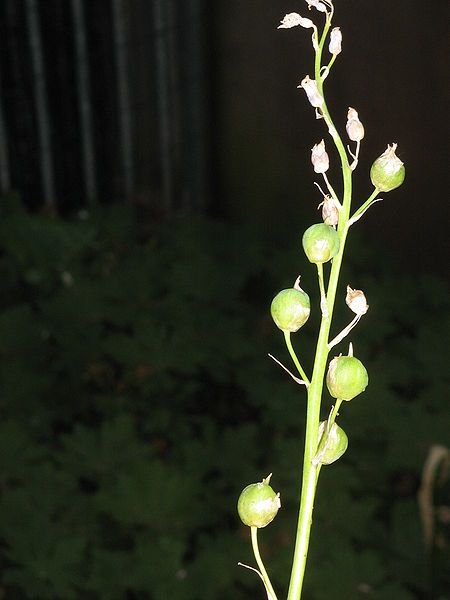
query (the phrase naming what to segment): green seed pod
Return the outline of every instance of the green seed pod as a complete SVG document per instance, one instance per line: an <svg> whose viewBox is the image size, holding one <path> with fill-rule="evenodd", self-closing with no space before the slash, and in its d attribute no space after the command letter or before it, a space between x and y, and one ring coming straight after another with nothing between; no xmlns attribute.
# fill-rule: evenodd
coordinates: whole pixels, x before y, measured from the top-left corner
<svg viewBox="0 0 450 600"><path fill-rule="evenodd" d="M239 516L244 524L250 527L262 528L268 525L275 517L281 505L280 499L280 495L275 492L269 484L271 476L271 474L261 482L248 485L241 493L239 498L237 507Z"/></svg>
<svg viewBox="0 0 450 600"><path fill-rule="evenodd" d="M331 395L335 398L348 401L352 399L363 391L364 391L368 384L368 374L362 362L353 356L337 356L330 362L326 378L327 387Z"/></svg>
<svg viewBox="0 0 450 600"><path fill-rule="evenodd" d="M310 301L309 297L302 289L290 288L281 291L275 296L271 304L271 315L277 327L283 331L296 332L302 327L309 317L310 313Z"/></svg>
<svg viewBox="0 0 450 600"><path fill-rule="evenodd" d="M322 444L322 437L327 425L327 421L320 422L319 431L319 439L320 441L317 453L312 461L314 465L322 464L327 465L336 461L346 452L348 445L348 438L344 430L335 423L334 422L326 438Z"/></svg>
<svg viewBox="0 0 450 600"><path fill-rule="evenodd" d="M370 173L370 177L373 185L379 190L383 192L388 192L398 187L403 183L405 176L405 168L403 162L396 156L395 151L397 147L397 144L388 145L388 146L385 152L380 157L376 159L371 168Z"/></svg>
<svg viewBox="0 0 450 600"><path fill-rule="evenodd" d="M331 226L324 223L320 223L311 226L304 233L302 241L303 248L309 261L312 263L318 264L327 262L331 259L338 253L340 244L339 236L336 230Z"/></svg>

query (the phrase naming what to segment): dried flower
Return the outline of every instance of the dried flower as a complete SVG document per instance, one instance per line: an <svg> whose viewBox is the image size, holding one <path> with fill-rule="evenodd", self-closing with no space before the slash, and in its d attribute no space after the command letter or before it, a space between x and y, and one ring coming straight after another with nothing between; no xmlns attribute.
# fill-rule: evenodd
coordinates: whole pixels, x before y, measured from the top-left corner
<svg viewBox="0 0 450 600"><path fill-rule="evenodd" d="M308 9L310 10L312 6L318 10L320 12L327 12L327 8L326 8L325 4L324 4L318 0L306 0L306 1L308 5Z"/></svg>
<svg viewBox="0 0 450 600"><path fill-rule="evenodd" d="M350 140L358 142L364 138L364 129L363 125L359 119L357 111L353 108L349 107L348 111L347 118L346 130Z"/></svg>
<svg viewBox="0 0 450 600"><path fill-rule="evenodd" d="M342 50L342 34L339 27L336 27L332 29L330 36L329 51L332 55L338 55Z"/></svg>
<svg viewBox="0 0 450 600"><path fill-rule="evenodd" d="M357 315L362 315L367 312L369 307L364 293L360 290L353 290L349 285L347 288L346 303L351 310Z"/></svg>
<svg viewBox="0 0 450 600"><path fill-rule="evenodd" d="M286 14L281 23L278 27L278 29L283 28L291 28L299 25L305 28L314 28L315 26L313 22L309 19L301 17L298 13L293 12L293 13Z"/></svg>
<svg viewBox="0 0 450 600"><path fill-rule="evenodd" d="M325 224L330 225L334 227L338 224L339 218L339 208L338 204L335 199L327 195L319 206L319 208L322 207L322 217Z"/></svg>
<svg viewBox="0 0 450 600"><path fill-rule="evenodd" d="M319 144L314 145L311 152L311 161L313 165L315 173L325 173L329 168L329 157L325 149L325 144L323 139Z"/></svg>
<svg viewBox="0 0 450 600"><path fill-rule="evenodd" d="M303 88L307 96L310 103L313 107L318 108L323 105L324 101L323 97L318 90L316 80L312 79L307 75L302 81L298 88Z"/></svg>

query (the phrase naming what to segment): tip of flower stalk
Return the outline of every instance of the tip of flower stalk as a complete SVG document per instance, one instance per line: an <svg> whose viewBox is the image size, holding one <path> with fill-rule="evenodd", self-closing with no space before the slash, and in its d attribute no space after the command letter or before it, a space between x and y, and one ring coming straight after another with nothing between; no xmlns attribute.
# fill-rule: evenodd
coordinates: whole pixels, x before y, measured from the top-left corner
<svg viewBox="0 0 450 600"><path fill-rule="evenodd" d="M349 345L348 356L353 357L353 345L350 341Z"/></svg>

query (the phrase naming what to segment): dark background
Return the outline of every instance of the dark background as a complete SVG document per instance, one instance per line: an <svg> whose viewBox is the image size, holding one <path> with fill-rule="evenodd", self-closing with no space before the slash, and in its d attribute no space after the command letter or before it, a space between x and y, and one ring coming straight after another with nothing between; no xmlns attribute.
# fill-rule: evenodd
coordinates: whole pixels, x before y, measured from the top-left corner
<svg viewBox="0 0 450 600"><path fill-rule="evenodd" d="M83 166L83 132L80 102L87 103L91 117L93 199L103 203L122 201L148 206L152 215L186 210L257 223L263 231L273 229L274 221L284 226L294 223L296 230L318 200L310 173L309 150L324 134L322 122L315 122L302 94L295 86L313 66L309 36L298 29L284 31L275 29L283 14L303 8L298 2L277 3L261 0L238 2L166 2L35 2L35 17L41 37L43 95L47 120L52 189L45 193L39 161L39 119L37 115L30 28L30 9L26 2L4 1L0 8L3 136L9 175L2 187L20 190L26 203L36 211L45 203L66 214L89 203ZM405 269L442 271L446 268L448 205L443 199L448 185L446 143L448 136L448 35L448 3L444 0L429 3L407 0L374 3L348 0L338 3L336 21L342 29L345 44L327 87L337 126L344 127L348 105L356 107L367 129L355 186L362 200L368 194L367 173L371 163L390 142L396 141L407 171L406 184L365 220L364 233L389 249L395 262ZM76 28L83 28L85 61L79 59ZM73 18L75 4L83 8L81 23ZM80 72L88 79L85 96L79 85Z"/></svg>
<svg viewBox="0 0 450 600"><path fill-rule="evenodd" d="M282 598L287 582L293 548L305 414L302 392L266 358L269 351L289 366L289 357L267 311L275 292L292 284L300 271L313 305L310 321L293 340L307 372L311 370L318 319L315 273L301 252L300 238L306 227L320 219L309 150L326 134L297 85L312 68L310 34L304 29L277 30L281 18L291 10L320 21L304 2L263 0L3 0L0 4L0 277L0 595L11 600L41 599L218 600L264 597L258 577L235 566L239 560L252 565L247 529L238 523L234 504L243 487L274 471L273 487L281 492L283 508L273 525L261 533L262 552ZM371 193L368 172L373 161L394 141L406 168L406 182L375 205L351 231L334 318L336 333L351 319L343 299L347 281L366 292L371 309L351 337L371 379L366 393L342 408L341 424L349 434L350 448L337 464L323 469L317 498L305 599L449 600L449 495L448 462L450 297L448 285L448 2L336 0L335 22L343 32L343 48L326 83L327 100L337 127L344 131L348 106L357 108L366 132L355 177L355 205ZM329 177L340 190L338 159L326 139L332 163ZM332 403L324 392L323 418Z"/></svg>

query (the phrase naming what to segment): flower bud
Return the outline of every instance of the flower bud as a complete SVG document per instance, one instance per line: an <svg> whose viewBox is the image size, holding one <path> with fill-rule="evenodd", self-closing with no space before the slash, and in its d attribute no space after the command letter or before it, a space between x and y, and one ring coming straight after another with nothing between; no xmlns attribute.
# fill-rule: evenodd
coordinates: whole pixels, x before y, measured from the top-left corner
<svg viewBox="0 0 450 600"><path fill-rule="evenodd" d="M312 461L314 465L322 464L327 465L336 461L346 452L348 445L348 438L344 430L335 423L334 422L328 434L326 433L327 421L322 421L319 426L319 445L317 453ZM325 440L322 440L323 435L327 436Z"/></svg>
<svg viewBox="0 0 450 600"><path fill-rule="evenodd" d="M323 139L319 144L314 145L311 152L311 161L313 165L315 173L325 173L329 168L329 157L325 149L325 144Z"/></svg>
<svg viewBox="0 0 450 600"><path fill-rule="evenodd" d="M239 498L237 507L239 516L244 524L250 527L262 528L268 525L276 516L281 505L279 493L275 493L269 484L271 476L271 474L261 482L248 485L241 493Z"/></svg>
<svg viewBox="0 0 450 600"><path fill-rule="evenodd" d="M364 293L360 290L354 290L349 286L347 286L346 302L349 308L357 315L364 315L367 311L369 307Z"/></svg>
<svg viewBox="0 0 450 600"><path fill-rule="evenodd" d="M370 171L371 180L374 186L379 190L383 192L388 192L398 187L403 183L405 176L405 168L403 162L396 156L395 151L397 147L397 144L388 145L386 150L373 164Z"/></svg>
<svg viewBox="0 0 450 600"><path fill-rule="evenodd" d="M326 383L331 396L338 399L349 401L365 390L368 384L368 375L366 369L359 359L352 356L337 356L330 362L326 378Z"/></svg>
<svg viewBox="0 0 450 600"><path fill-rule="evenodd" d="M320 94L318 90L316 80L312 79L307 75L302 81L298 88L303 88L306 94L311 105L316 108L322 106L324 102L324 98Z"/></svg>
<svg viewBox="0 0 450 600"><path fill-rule="evenodd" d="M278 29L283 28L291 28L299 25L305 28L314 28L314 23L309 19L301 17L298 13L293 12L293 13L286 14L281 23L278 27Z"/></svg>
<svg viewBox="0 0 450 600"><path fill-rule="evenodd" d="M305 232L302 239L302 245L308 259L311 263L319 264L327 262L333 258L338 253L340 245L339 235L333 227L324 223L321 223L310 226Z"/></svg>
<svg viewBox="0 0 450 600"><path fill-rule="evenodd" d="M329 51L332 55L338 55L342 50L342 34L339 27L334 27L331 32L330 36Z"/></svg>
<svg viewBox="0 0 450 600"><path fill-rule="evenodd" d="M294 288L288 288L279 292L272 301L271 306L271 315L277 327L283 331L296 332L305 324L309 317L310 311L310 301L309 297L303 290Z"/></svg>
<svg viewBox="0 0 450 600"><path fill-rule="evenodd" d="M361 141L364 137L364 129L363 125L359 119L357 111L349 106L347 118L346 130L350 140L355 142Z"/></svg>

